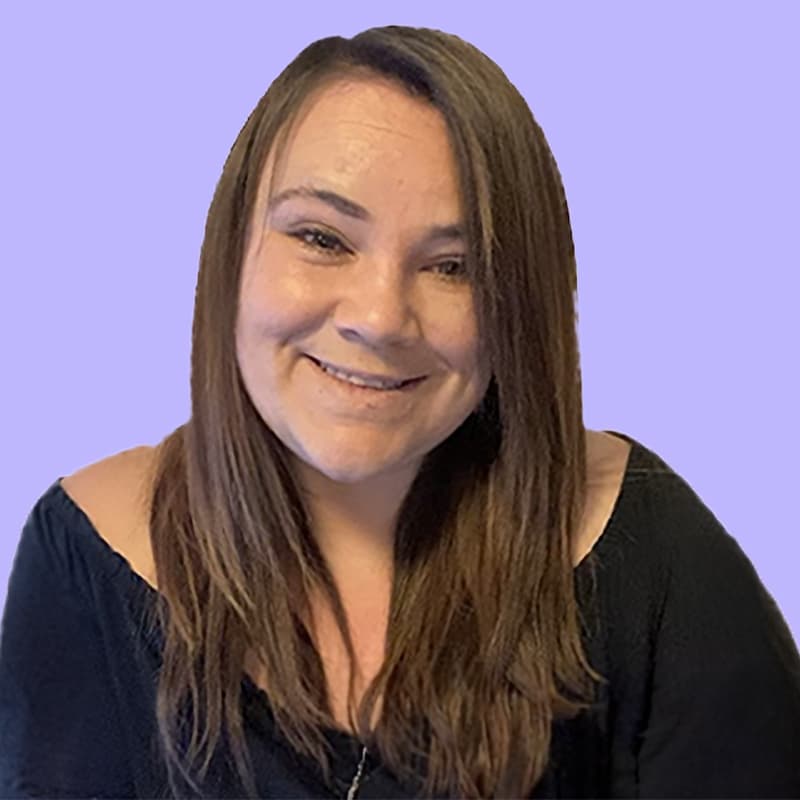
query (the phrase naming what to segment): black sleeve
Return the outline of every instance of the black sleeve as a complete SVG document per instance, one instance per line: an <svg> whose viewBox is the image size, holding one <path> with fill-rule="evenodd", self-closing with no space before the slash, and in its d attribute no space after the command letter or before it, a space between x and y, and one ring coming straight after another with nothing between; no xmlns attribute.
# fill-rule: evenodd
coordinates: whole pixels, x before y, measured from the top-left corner
<svg viewBox="0 0 800 800"><path fill-rule="evenodd" d="M103 652L102 640L89 597L82 594L80 581L85 565L58 513L40 500L31 512L25 524L15 553L0 630L0 797L117 797L132 796L120 726Z"/></svg>
<svg viewBox="0 0 800 800"><path fill-rule="evenodd" d="M677 507L668 514L673 529L664 536L669 574L663 610L656 636L649 716L638 755L639 796L686 798L800 798L800 654L784 619L745 553L697 496L687 489Z"/></svg>

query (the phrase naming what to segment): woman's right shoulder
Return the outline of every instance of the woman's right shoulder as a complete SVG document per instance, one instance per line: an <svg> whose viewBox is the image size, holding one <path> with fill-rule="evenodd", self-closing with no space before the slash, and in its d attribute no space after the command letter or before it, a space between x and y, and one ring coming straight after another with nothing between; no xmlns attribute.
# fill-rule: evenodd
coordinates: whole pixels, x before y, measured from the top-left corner
<svg viewBox="0 0 800 800"><path fill-rule="evenodd" d="M149 530L149 517L152 493L152 482L159 452L158 446L142 445L113 454L91 463L60 479L60 487L89 520L96 531L112 549L124 557L134 571L155 587L155 574Z"/></svg>

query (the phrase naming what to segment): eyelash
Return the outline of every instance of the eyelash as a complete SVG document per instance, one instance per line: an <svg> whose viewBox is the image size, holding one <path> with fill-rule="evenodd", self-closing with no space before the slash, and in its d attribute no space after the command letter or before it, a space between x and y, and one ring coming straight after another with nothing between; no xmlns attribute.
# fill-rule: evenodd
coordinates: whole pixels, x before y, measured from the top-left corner
<svg viewBox="0 0 800 800"><path fill-rule="evenodd" d="M316 243L312 243L305 241L304 237L309 236L313 236L318 240L323 239L333 243L346 252L346 248L337 237L321 229L312 227L306 227L293 232L287 235L298 240L303 247L327 255L336 255L330 247L324 247ZM460 259L447 259L435 266L441 266L447 264L453 264L458 265L459 269L463 270L464 264ZM443 274L440 276L447 280L462 280L465 276L461 273L452 275Z"/></svg>

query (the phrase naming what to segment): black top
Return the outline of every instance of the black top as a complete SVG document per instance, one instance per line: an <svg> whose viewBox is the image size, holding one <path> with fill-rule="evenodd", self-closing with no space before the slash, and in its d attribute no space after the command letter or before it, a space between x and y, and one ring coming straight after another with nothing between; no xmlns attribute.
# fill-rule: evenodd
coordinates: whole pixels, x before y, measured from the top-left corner
<svg viewBox="0 0 800 800"><path fill-rule="evenodd" d="M650 449L625 435L609 431L633 443L622 488L604 534L574 572L579 601L588 620L585 637L590 663L609 679L592 711L554 724L550 766L532 797L800 797L800 656L784 619L744 552L683 479ZM159 628L148 634L141 629L142 614L158 595L101 536L61 487L58 479L41 495L26 520L13 563L0 637L0 797L167 797L165 767L155 748L155 688L163 640ZM242 702L245 726L261 797L328 798L317 766L298 756L277 734L266 695L245 675ZM357 798L411 798L420 787L403 786L370 754ZM334 766L344 798L360 758L359 742L347 733L330 729L328 736L338 754ZM244 796L223 748L203 788L213 797ZM587 608L591 561L597 566L597 596L592 608Z"/></svg>

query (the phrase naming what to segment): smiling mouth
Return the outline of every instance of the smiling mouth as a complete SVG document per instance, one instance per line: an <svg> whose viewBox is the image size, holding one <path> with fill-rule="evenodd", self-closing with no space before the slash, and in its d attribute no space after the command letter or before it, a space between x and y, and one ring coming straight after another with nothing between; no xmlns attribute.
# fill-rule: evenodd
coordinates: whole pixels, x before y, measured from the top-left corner
<svg viewBox="0 0 800 800"><path fill-rule="evenodd" d="M422 382L428 376L423 376L391 384L387 385L374 385L374 381L367 383L362 383L362 381L357 375L353 375L354 380L350 380L345 374L336 374L347 372L330 367L323 362L307 354L306 355L322 372L346 386L350 386L356 389L361 389L369 391L399 391L413 386Z"/></svg>

